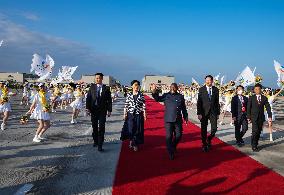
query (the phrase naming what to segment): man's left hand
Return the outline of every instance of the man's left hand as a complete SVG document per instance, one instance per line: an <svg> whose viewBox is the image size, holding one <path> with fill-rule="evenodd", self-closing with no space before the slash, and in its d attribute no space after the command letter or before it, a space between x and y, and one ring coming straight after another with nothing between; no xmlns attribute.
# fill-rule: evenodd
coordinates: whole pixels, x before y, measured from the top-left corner
<svg viewBox="0 0 284 195"><path fill-rule="evenodd" d="M108 111L107 114L109 118L111 116L111 112Z"/></svg>

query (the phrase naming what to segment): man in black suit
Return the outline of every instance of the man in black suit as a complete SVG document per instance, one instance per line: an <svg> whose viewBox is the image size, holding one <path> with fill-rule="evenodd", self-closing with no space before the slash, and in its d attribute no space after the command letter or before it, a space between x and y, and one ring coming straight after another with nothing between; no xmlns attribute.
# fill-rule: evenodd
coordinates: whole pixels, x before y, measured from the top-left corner
<svg viewBox="0 0 284 195"><path fill-rule="evenodd" d="M248 118L250 123L251 121L252 125L252 137L251 141L252 149L255 153L259 151L258 147L258 143L260 135L261 132L263 128L263 124L265 120L264 110L264 106L265 107L268 114L268 121L272 123L272 114L270 105L268 101L267 97L261 94L262 86L261 84L256 84L254 88L255 95L254 95L249 98L247 112Z"/></svg>
<svg viewBox="0 0 284 195"><path fill-rule="evenodd" d="M213 78L210 74L205 77L205 85L199 89L197 105L197 112L198 118L201 122L201 130L202 144L203 144L202 148L204 152L207 152L211 147L211 142L217 130L217 121L219 117L220 113L219 95L219 91L217 87L213 86L212 87L213 82ZM210 120L211 126L211 133L207 138L207 132L208 120Z"/></svg>
<svg viewBox="0 0 284 195"><path fill-rule="evenodd" d="M236 90L237 94L232 98L231 105L232 120L234 121L235 129L235 136L237 145L240 147L244 145L243 137L248 129L247 111L247 107L248 99L247 97L243 95L244 89L245 88L241 85L239 85ZM239 130L242 128L242 131Z"/></svg>
<svg viewBox="0 0 284 195"><path fill-rule="evenodd" d="M93 146L96 147L98 146L98 151L102 152L103 150L102 146L104 141L105 128L106 116L110 117L112 110L112 100L111 95L110 88L103 84L102 85L103 78L103 74L101 73L96 73L95 76L95 84L91 85L87 95L86 102L86 106L87 112L91 114L91 118L93 131L92 136L93 136L94 144Z"/></svg>
<svg viewBox="0 0 284 195"><path fill-rule="evenodd" d="M184 97L182 94L178 93L178 87L176 83L172 83L170 88L170 92L166 93L159 97L159 93L156 89L156 85L152 85L152 95L154 99L158 102L164 102L165 108L165 115L164 115L166 134L166 144L170 159L173 160L174 158L174 153L176 152L176 148L182 136L182 125L183 121L182 119L183 117L186 123L188 122L188 114L186 108Z"/></svg>

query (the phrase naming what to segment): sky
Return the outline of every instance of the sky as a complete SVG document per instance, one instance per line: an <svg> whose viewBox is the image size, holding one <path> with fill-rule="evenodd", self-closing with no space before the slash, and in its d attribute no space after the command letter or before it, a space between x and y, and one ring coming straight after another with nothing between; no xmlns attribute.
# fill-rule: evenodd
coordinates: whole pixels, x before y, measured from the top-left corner
<svg viewBox="0 0 284 195"><path fill-rule="evenodd" d="M5 40L0 48L0 71L6 71L29 72L33 53L37 53L43 56L48 54L54 58L56 69L64 65L79 66L75 74L75 78L79 79L81 74L88 74L99 72L112 75L124 83L128 83L133 79L141 79L146 74L174 75L177 82L191 82L192 76L201 83L206 74L218 75L216 74L226 75L226 80L235 79L246 65L252 68L256 67L256 73L262 75L264 84L275 87L277 78L273 65L274 59L284 64L284 0L205 0L127 0L72 0L0 0L0 40ZM54 75L58 74L55 69Z"/></svg>

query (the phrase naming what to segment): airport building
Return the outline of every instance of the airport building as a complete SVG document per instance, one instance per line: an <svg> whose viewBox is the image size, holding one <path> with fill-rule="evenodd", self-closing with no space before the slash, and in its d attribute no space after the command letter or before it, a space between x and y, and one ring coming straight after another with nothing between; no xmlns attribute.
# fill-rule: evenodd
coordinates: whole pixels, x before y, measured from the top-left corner
<svg viewBox="0 0 284 195"><path fill-rule="evenodd" d="M15 72L17 73L9 72L0 72L0 80L7 81L11 81L19 83L30 82L36 82L36 81L39 77L37 75L25 73L21 73Z"/></svg>

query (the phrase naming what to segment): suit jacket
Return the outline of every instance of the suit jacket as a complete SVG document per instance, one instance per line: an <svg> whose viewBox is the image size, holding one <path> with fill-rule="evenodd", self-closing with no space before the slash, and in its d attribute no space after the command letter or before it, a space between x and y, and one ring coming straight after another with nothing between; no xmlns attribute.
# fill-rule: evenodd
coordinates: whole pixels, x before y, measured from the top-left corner
<svg viewBox="0 0 284 195"><path fill-rule="evenodd" d="M97 100L97 86L96 84L92 84L88 92L86 100L86 109L90 110L91 113L96 113L107 114L107 111L112 112L112 100L111 95L110 88L105 85L102 85L101 95L99 100L98 103ZM96 101L97 103L98 104L96 106Z"/></svg>
<svg viewBox="0 0 284 195"><path fill-rule="evenodd" d="M263 95L261 95L261 100L260 104L258 104L257 97L258 96L254 95L249 98L247 111L248 119L252 119L250 120L255 121L259 120L264 122L265 121L264 108L265 107L268 114L268 117L271 118L272 116L271 108L269 103L267 97Z"/></svg>
<svg viewBox="0 0 284 195"><path fill-rule="evenodd" d="M188 120L188 115L185 103L184 97L182 94L178 93L173 94L169 93L166 93L161 96L160 97L158 92L154 92L156 93L152 93L152 95L155 100L159 102L164 102L165 108L165 114L164 116L165 122L173 122L182 121L182 117L185 119L183 120Z"/></svg>
<svg viewBox="0 0 284 195"><path fill-rule="evenodd" d="M245 106L245 112L242 112L242 103L239 97L239 95L235 95L232 99L231 104L231 109L232 117L240 118L243 115L247 116L247 109L248 99L247 97L242 95L244 103L243 104L244 108Z"/></svg>
<svg viewBox="0 0 284 195"><path fill-rule="evenodd" d="M210 111L214 116L220 115L220 111L219 96L219 91L217 87L213 86L212 85L212 90L211 101L210 101L206 85L205 85L199 89L197 104L197 115L207 116L209 113Z"/></svg>

